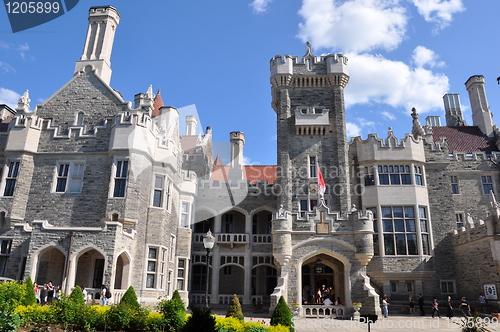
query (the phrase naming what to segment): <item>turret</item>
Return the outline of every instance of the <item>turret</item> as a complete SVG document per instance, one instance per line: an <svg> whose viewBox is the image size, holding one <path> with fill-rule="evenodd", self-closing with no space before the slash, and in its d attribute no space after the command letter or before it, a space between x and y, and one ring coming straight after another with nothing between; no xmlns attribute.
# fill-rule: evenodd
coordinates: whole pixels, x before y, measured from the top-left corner
<svg viewBox="0 0 500 332"><path fill-rule="evenodd" d="M196 117L197 116L190 115L186 116L186 131L185 135L196 135L196 129L198 122L198 121Z"/></svg>
<svg viewBox="0 0 500 332"><path fill-rule="evenodd" d="M472 111L473 125L479 127L483 134L489 137L494 137L493 128L493 123L492 118L487 100L486 95L484 84L485 85L484 76L480 75L476 75L470 77L465 84L467 90L469 94L470 103Z"/></svg>
<svg viewBox="0 0 500 332"><path fill-rule="evenodd" d="M89 65L101 79L109 85L111 76L110 59L115 32L120 20L120 16L117 10L111 6L100 6L98 7L91 7L89 11L89 25L83 52L81 59L76 62L75 70L75 74L83 70Z"/></svg>

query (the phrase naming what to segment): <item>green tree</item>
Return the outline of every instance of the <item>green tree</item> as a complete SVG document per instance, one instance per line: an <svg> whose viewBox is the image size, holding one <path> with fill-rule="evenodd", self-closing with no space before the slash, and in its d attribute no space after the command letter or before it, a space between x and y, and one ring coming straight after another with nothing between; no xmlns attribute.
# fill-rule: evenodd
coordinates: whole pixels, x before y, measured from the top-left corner
<svg viewBox="0 0 500 332"><path fill-rule="evenodd" d="M3 312L8 313L12 313L15 308L23 303L26 295L26 289L25 285L23 285L16 281L12 281L8 282L0 282L0 307Z"/></svg>
<svg viewBox="0 0 500 332"><path fill-rule="evenodd" d="M290 328L290 332L294 332L294 326L292 318L292 314L290 309L286 303L284 298L281 296L277 305L273 312L271 317L270 324L271 326L280 325L288 326Z"/></svg>
<svg viewBox="0 0 500 332"><path fill-rule="evenodd" d="M159 307L160 311L163 315L165 331L172 332L176 332L181 331L183 327L185 322L186 310L182 301L174 298L170 300L163 300L159 302Z"/></svg>
<svg viewBox="0 0 500 332"><path fill-rule="evenodd" d="M227 312L226 317L234 317L242 321L244 320L244 314L243 316L241 305L238 298L236 294L234 294L228 309Z"/></svg>
<svg viewBox="0 0 500 332"><path fill-rule="evenodd" d="M37 303L36 296L34 289L34 286L32 280L30 276L29 275L25 282L25 296L22 302L23 305L27 306L32 305Z"/></svg>
<svg viewBox="0 0 500 332"><path fill-rule="evenodd" d="M72 291L69 297L70 300L75 303L79 305L85 305L85 300L83 296L82 289L77 285Z"/></svg>
<svg viewBox="0 0 500 332"><path fill-rule="evenodd" d="M121 299L119 304L127 306L134 309L139 309L140 307L136 293L133 287L129 285L129 287Z"/></svg>
<svg viewBox="0 0 500 332"><path fill-rule="evenodd" d="M185 332L216 332L216 322L215 318L211 314L211 309L206 307L200 308L202 307L194 307L190 310L192 310L192 314L186 322L182 331Z"/></svg>

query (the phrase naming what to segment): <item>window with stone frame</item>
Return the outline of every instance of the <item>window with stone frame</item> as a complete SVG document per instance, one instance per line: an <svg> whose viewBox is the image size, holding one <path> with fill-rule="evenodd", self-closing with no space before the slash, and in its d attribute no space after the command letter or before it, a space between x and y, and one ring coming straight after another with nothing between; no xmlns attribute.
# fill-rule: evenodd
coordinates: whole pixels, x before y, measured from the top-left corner
<svg viewBox="0 0 500 332"><path fill-rule="evenodd" d="M190 203L188 202L182 202L180 212L181 212L180 219L180 226L183 227L189 227L190 223Z"/></svg>
<svg viewBox="0 0 500 332"><path fill-rule="evenodd" d="M382 223L383 227L382 231L384 242L384 255L418 255L417 237L415 208L412 206L381 206L382 216Z"/></svg>
<svg viewBox="0 0 500 332"><path fill-rule="evenodd" d="M365 210L370 211L373 213L373 225L374 231L373 238L374 254L375 256L379 256L379 249L380 251L379 244L379 234L378 230L377 213L377 208L375 207L370 207Z"/></svg>
<svg viewBox="0 0 500 332"><path fill-rule="evenodd" d="M153 194L152 205L154 207L163 207L164 203L163 201L164 199L164 193L165 187L164 189L165 181L165 177L162 175L155 175L154 182Z"/></svg>
<svg viewBox="0 0 500 332"><path fill-rule="evenodd" d="M171 211L172 203L172 190L173 184L171 180L167 177L165 180L165 209L170 212Z"/></svg>
<svg viewBox="0 0 500 332"><path fill-rule="evenodd" d="M113 197L125 197L126 184L127 180L129 164L129 160L116 160L115 166L114 185Z"/></svg>
<svg viewBox="0 0 500 332"><path fill-rule="evenodd" d="M460 228L464 227L464 213L462 212L456 212L455 215L456 228Z"/></svg>
<svg viewBox="0 0 500 332"><path fill-rule="evenodd" d="M424 186L423 177L423 167L419 166L414 166L415 180L415 184L420 186Z"/></svg>
<svg viewBox="0 0 500 332"><path fill-rule="evenodd" d="M365 172L364 177L365 181L365 186L371 186L375 185L375 174L374 167L372 166L365 168Z"/></svg>
<svg viewBox="0 0 500 332"><path fill-rule="evenodd" d="M493 189L493 183L492 178L493 177L489 176L484 175L486 176L481 176L481 180L482 184L483 194L490 194L490 192L494 192Z"/></svg>
<svg viewBox="0 0 500 332"><path fill-rule="evenodd" d="M421 234L422 242L422 254L425 255L430 255L430 248L429 227L429 222L426 207L420 206L419 209L420 230Z"/></svg>
<svg viewBox="0 0 500 332"><path fill-rule="evenodd" d="M440 281L441 287L441 293L444 294L454 294L456 293L455 280L442 280Z"/></svg>
<svg viewBox="0 0 500 332"><path fill-rule="evenodd" d="M169 262L174 262L175 253L176 247L176 237L175 235L171 235L170 240L169 257Z"/></svg>
<svg viewBox="0 0 500 332"><path fill-rule="evenodd" d="M0 277L5 277L6 269L8 260L10 256L11 252L12 243L12 239L0 239Z"/></svg>
<svg viewBox="0 0 500 332"><path fill-rule="evenodd" d="M301 199L299 202L299 208L300 218L302 219L306 219L306 213L312 211L318 204L318 200L316 199L306 198L308 199ZM325 205L327 204L325 199Z"/></svg>
<svg viewBox="0 0 500 332"><path fill-rule="evenodd" d="M187 272L186 271L187 267L186 260L185 258L180 258L178 259L177 268L177 280L176 289L179 290L185 290Z"/></svg>
<svg viewBox="0 0 500 332"><path fill-rule="evenodd" d="M460 193L459 190L458 176L450 176L451 186L452 195L453 194L458 194Z"/></svg>
<svg viewBox="0 0 500 332"><path fill-rule="evenodd" d="M11 161L8 167L7 173L5 179L4 197L5 196L13 196L16 184L20 166L20 162L18 161Z"/></svg>
<svg viewBox="0 0 500 332"><path fill-rule="evenodd" d="M317 176L317 159L315 155L310 155L309 157L308 155L309 173L309 177L314 178L318 177Z"/></svg>
<svg viewBox="0 0 500 332"><path fill-rule="evenodd" d="M146 268L146 288L155 289L164 289L165 285L165 274L167 249L163 247L159 246L151 246L148 248L148 252Z"/></svg>
<svg viewBox="0 0 500 332"><path fill-rule="evenodd" d="M54 187L54 192L59 193L80 193L82 188L83 180L83 174L85 162L81 161L76 161L74 162L58 162L56 170Z"/></svg>
<svg viewBox="0 0 500 332"><path fill-rule="evenodd" d="M378 176L380 185L410 185L412 184L411 180L410 167L409 165L378 165Z"/></svg>

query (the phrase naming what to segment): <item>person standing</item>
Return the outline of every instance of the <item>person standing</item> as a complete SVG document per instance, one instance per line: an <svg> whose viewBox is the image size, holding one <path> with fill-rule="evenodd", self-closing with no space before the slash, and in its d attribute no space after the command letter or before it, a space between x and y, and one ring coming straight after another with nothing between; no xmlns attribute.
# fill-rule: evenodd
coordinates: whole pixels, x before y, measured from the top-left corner
<svg viewBox="0 0 500 332"><path fill-rule="evenodd" d="M105 285L102 285L101 290L101 305L104 306L108 304L108 298L106 296L107 290Z"/></svg>
<svg viewBox="0 0 500 332"><path fill-rule="evenodd" d="M82 287L82 295L85 302L86 304L87 302L87 291L85 287L83 285Z"/></svg>
<svg viewBox="0 0 500 332"><path fill-rule="evenodd" d="M412 315L416 315L415 307L415 303L413 299L413 295L410 295L409 298L410 314Z"/></svg>
<svg viewBox="0 0 500 332"><path fill-rule="evenodd" d="M419 294L418 303L420 311L420 316L424 316L425 315L424 310L424 300L422 294Z"/></svg>
<svg viewBox="0 0 500 332"><path fill-rule="evenodd" d="M447 316L450 320L453 316L453 308L451 304L451 296L448 296L447 301Z"/></svg>
<svg viewBox="0 0 500 332"><path fill-rule="evenodd" d="M49 281L47 285L47 304L51 304L53 300L55 291L55 289L51 281Z"/></svg>
<svg viewBox="0 0 500 332"><path fill-rule="evenodd" d="M470 307L470 306L468 302L465 297L462 297L460 307L459 305L459 309L462 309L463 313L467 316L471 316Z"/></svg>
<svg viewBox="0 0 500 332"><path fill-rule="evenodd" d="M37 303L39 304L41 303L40 296L40 290L37 283L34 283L34 290L36 297Z"/></svg>
<svg viewBox="0 0 500 332"><path fill-rule="evenodd" d="M47 298L47 284L44 284L44 285L40 287L40 303L42 306L46 304Z"/></svg>
<svg viewBox="0 0 500 332"><path fill-rule="evenodd" d="M438 319L439 318L440 318L439 310L438 306L439 304L436 297L435 299L434 297L432 304L432 318L434 318L436 313Z"/></svg>
<svg viewBox="0 0 500 332"><path fill-rule="evenodd" d="M479 302L483 312L484 313L486 314L487 312L487 308L488 304L486 299L483 293L480 293L479 298Z"/></svg>
<svg viewBox="0 0 500 332"><path fill-rule="evenodd" d="M387 297L384 297L382 301L382 313L384 318L387 318L388 316L388 307L389 303L387 301Z"/></svg>

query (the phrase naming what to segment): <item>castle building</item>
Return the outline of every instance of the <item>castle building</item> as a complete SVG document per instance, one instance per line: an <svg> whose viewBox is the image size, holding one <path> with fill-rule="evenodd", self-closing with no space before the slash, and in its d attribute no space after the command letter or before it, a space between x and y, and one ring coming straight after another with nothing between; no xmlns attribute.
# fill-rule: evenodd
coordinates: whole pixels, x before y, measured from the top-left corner
<svg viewBox="0 0 500 332"><path fill-rule="evenodd" d="M115 302L132 285L142 303L152 303L178 290L185 301L194 304L226 305L236 293L243 305L274 307L281 295L290 303L298 303L297 314L308 317L326 315L349 316L355 311L352 303L362 303L361 314L380 314L380 296L387 295L393 304L406 304L410 294L441 298L466 296L473 300L482 291L494 302L499 281L500 206L498 202L500 130L493 121L486 97L484 76L471 76L465 84L471 103L473 125L465 124L458 93L443 96L446 126L442 126L438 116L430 116L422 126L416 109L412 109L411 133L398 140L390 127L387 137L347 138L344 90L349 83L348 60L342 53L316 57L308 42L305 56L278 55L270 60L272 107L276 113L277 165L243 165L245 134L236 130L229 133L231 162L225 165L213 152L212 127L197 135L198 118L188 114L184 136L179 127L179 110L165 105L160 92L154 94L151 86L134 97L134 106L110 86L112 41L121 16L114 7L90 7L89 24L82 57L76 63L73 77L42 104L31 110L28 90L22 96L15 110L0 104L0 144L2 169L0 185L0 276L21 280L30 275L37 283L54 282L68 292L77 285L86 287L95 299L102 284L110 286ZM316 296L318 291L344 303L326 311ZM208 254L202 243L208 231L215 237L215 247Z"/></svg>

